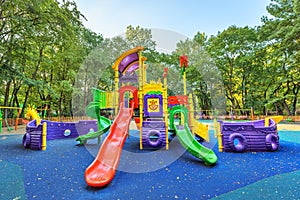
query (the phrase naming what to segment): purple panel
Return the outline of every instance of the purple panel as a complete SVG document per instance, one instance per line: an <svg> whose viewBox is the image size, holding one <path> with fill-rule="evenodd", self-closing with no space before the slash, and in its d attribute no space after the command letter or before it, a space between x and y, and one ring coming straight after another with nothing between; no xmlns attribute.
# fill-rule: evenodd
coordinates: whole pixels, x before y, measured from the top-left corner
<svg viewBox="0 0 300 200"><path fill-rule="evenodd" d="M57 139L72 138L76 138L80 135L87 134L91 128L95 131L99 130L98 129L98 125L96 120L88 120L76 122L55 122L46 120L42 120L40 125L36 126L36 121L32 119L27 125L26 129L26 133L30 133L28 134L34 133L36 136L37 132L43 133L42 132L42 125L45 121L47 124L47 140Z"/></svg>
<svg viewBox="0 0 300 200"><path fill-rule="evenodd" d="M142 139L142 143L144 148L158 148L163 147L166 145L166 141L165 122L163 121L156 121L154 118L153 121L144 121L142 124L143 128ZM152 133L153 133L158 136L157 141L151 141L150 137Z"/></svg>
<svg viewBox="0 0 300 200"><path fill-rule="evenodd" d="M48 122L47 125L47 140L58 139L72 138L76 138L80 135L86 134L88 133L90 129L92 129L96 132L98 128L96 120L85 120L87 121L71 122Z"/></svg>
<svg viewBox="0 0 300 200"><path fill-rule="evenodd" d="M125 57L120 63L118 67L119 71L120 72L122 73L126 67L135 61L139 60L138 59L138 54L136 53L132 53L134 54L131 54Z"/></svg>
<svg viewBox="0 0 300 200"><path fill-rule="evenodd" d="M120 83L125 83L129 82L131 83L138 82L138 77L136 73L129 73L128 71L124 74L126 75L121 76L122 75L121 73L119 78Z"/></svg>
<svg viewBox="0 0 300 200"><path fill-rule="evenodd" d="M265 122L264 120L255 120L257 121L241 122L226 122L220 121L221 127L222 139L223 143L224 151L228 151L233 152L237 150L233 146L233 138L238 135L239 139L243 140L242 144L245 148L241 151L273 151L278 149L272 149L270 145L271 145L267 138L274 137L275 141L274 142L274 146L279 145L279 141L276 123L272 120L269 121L269 126L267 127L264 126Z"/></svg>
<svg viewBox="0 0 300 200"><path fill-rule="evenodd" d="M162 117L163 115L163 106L162 95L160 94L146 94L144 97L144 113L145 117ZM159 100L159 112L150 112L149 110L149 106L151 105L147 105L148 99L150 98L158 98Z"/></svg>
<svg viewBox="0 0 300 200"><path fill-rule="evenodd" d="M127 72L131 73L132 72L139 68L139 63L136 63L132 65L127 71Z"/></svg>
<svg viewBox="0 0 300 200"><path fill-rule="evenodd" d="M77 123L76 124L76 128L78 132L78 135L82 135L86 134L91 130L89 129L94 129L92 130L97 131L98 129L98 122L95 120L82 120Z"/></svg>
<svg viewBox="0 0 300 200"><path fill-rule="evenodd" d="M79 136L75 125L75 122L48 122L47 125L47 140L59 139L70 138L75 138ZM69 136L65 136L65 134L67 135Z"/></svg>
<svg viewBox="0 0 300 200"><path fill-rule="evenodd" d="M98 129L98 125L96 120L90 120L75 122L54 122L45 120L41 120L41 122L37 127L36 124L36 120L32 120L27 124L26 129L26 133L23 139L23 144L26 148L28 147L31 149L37 150L41 150L42 132L42 125L45 121L47 124L47 134L46 139L48 140L59 139L72 138L76 138L80 135L86 134L92 129L95 131L99 130Z"/></svg>

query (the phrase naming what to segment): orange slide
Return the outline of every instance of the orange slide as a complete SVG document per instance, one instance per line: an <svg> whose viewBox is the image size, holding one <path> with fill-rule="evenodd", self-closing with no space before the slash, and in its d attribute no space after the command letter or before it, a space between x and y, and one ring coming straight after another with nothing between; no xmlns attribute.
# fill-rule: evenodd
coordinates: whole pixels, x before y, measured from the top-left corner
<svg viewBox="0 0 300 200"><path fill-rule="evenodd" d="M125 141L128 134L129 127L133 113L133 108L127 108L123 107L123 103L120 103L120 110L111 127L109 135L106 137L101 146L97 156L90 166L86 169L85 174L85 180L88 185L94 187L102 187L110 183L114 177L121 155L123 146Z"/></svg>

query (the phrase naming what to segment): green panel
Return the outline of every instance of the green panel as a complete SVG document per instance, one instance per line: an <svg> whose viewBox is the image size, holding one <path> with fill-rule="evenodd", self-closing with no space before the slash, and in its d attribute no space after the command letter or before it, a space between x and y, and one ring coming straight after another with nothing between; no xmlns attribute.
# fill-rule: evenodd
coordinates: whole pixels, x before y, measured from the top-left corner
<svg viewBox="0 0 300 200"><path fill-rule="evenodd" d="M102 134L108 131L111 125L111 121L109 119L102 116L100 116L101 100L104 95L106 98L106 93L100 90L93 88L93 92L94 100L100 100L98 101L90 102L86 108L86 114L91 117L97 119L98 123L98 131L94 132L91 132L84 135L79 136L76 140L77 141L82 145L83 144L89 139L99 138Z"/></svg>
<svg viewBox="0 0 300 200"><path fill-rule="evenodd" d="M179 105L172 107L172 108L169 112L170 114L170 118L169 116L170 120L169 127L172 131L174 128L174 115L178 113L183 113L184 115L185 123L188 123L188 110L187 108L180 105Z"/></svg>
<svg viewBox="0 0 300 200"><path fill-rule="evenodd" d="M92 88L92 91L94 102L99 102L100 109L106 108L106 92L102 90L96 89L98 88Z"/></svg>
<svg viewBox="0 0 300 200"><path fill-rule="evenodd" d="M152 95L150 94L154 94L158 95L163 93L160 91L151 91L146 94Z"/></svg>

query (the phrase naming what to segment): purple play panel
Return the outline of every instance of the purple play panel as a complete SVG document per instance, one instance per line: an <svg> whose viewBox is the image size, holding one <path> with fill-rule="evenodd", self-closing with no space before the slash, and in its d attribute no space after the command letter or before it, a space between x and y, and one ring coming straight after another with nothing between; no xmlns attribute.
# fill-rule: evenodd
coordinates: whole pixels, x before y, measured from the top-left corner
<svg viewBox="0 0 300 200"><path fill-rule="evenodd" d="M127 82L132 83L137 83L138 81L138 76L135 72L131 73L128 72L128 71L124 74L126 75L120 76L119 80L121 84L122 83L129 83Z"/></svg>
<svg viewBox="0 0 300 200"><path fill-rule="evenodd" d="M160 94L146 94L144 97L144 116L147 117L162 117L163 115L163 104L162 106L163 102L162 95ZM151 112L151 109L148 108L152 105L148 105L148 99L158 99L159 101L159 105L158 105L159 107L158 112Z"/></svg>
<svg viewBox="0 0 300 200"><path fill-rule="evenodd" d="M47 137L46 135L47 140L61 139L70 138L76 138L80 135L86 134L92 129L96 132L98 128L97 121L95 120L87 120L75 122L55 122L46 120L42 120L40 124L36 127L36 120L32 120L27 124L25 136L24 134L23 139L23 144L25 148L28 148L40 150L41 149L42 133L42 125L45 121L47 124Z"/></svg>
<svg viewBox="0 0 300 200"><path fill-rule="evenodd" d="M271 118L269 121L269 126L265 128L265 120L260 120L245 122L226 122L220 121L222 138L223 151L228 152L233 152L256 151L276 151L279 146L279 140L277 128L276 124Z"/></svg>
<svg viewBox="0 0 300 200"><path fill-rule="evenodd" d="M132 72L136 70L139 66L138 67L138 62L139 58L138 53L133 53L129 55L124 58L120 63L118 67L119 72L122 73L127 69L127 72L131 73ZM128 68L129 67L131 68Z"/></svg>
<svg viewBox="0 0 300 200"><path fill-rule="evenodd" d="M151 119L151 118L147 120L149 121L143 121L142 126L142 143L144 148L148 148L148 147L152 148L156 148L163 147L166 145L166 131L165 122L163 121L157 121L157 119Z"/></svg>

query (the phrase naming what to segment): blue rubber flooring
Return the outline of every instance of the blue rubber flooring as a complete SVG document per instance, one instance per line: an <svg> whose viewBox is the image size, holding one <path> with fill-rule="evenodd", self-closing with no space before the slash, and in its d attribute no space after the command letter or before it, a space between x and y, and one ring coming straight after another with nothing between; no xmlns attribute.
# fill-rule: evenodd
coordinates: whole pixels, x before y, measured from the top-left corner
<svg viewBox="0 0 300 200"><path fill-rule="evenodd" d="M131 136L125 142L124 149L116 176L107 187L100 189L88 187L84 180L84 172L86 168L93 160L100 146L94 140L85 146L77 146L74 139L55 140L47 141L47 151L36 151L24 149L22 145L22 135L0 136L0 199L80 199L84 200L93 199L172 199L300 199L299 189L300 185L300 143L299 145L300 131L280 131L280 148L277 152L219 153L215 143L212 147L218 157L218 163L214 166L206 166L183 149L179 143L176 137L172 140L169 150L139 150L139 139L135 136L135 132L131 132Z"/></svg>

